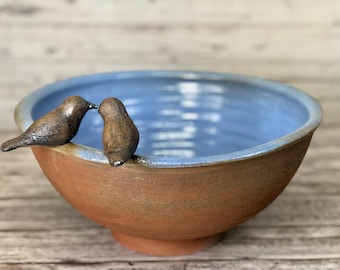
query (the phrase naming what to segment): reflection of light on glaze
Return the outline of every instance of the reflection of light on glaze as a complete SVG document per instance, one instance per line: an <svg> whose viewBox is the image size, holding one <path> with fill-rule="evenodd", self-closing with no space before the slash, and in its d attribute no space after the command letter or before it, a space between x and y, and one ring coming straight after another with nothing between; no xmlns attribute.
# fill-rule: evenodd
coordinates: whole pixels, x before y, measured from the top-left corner
<svg viewBox="0 0 340 270"><path fill-rule="evenodd" d="M157 98L157 102L160 104L166 102L178 102L176 101L180 100L180 96L176 95L166 95L158 97Z"/></svg>
<svg viewBox="0 0 340 270"><path fill-rule="evenodd" d="M186 120L196 120L200 117L199 116L197 113L191 112L185 112L187 113L183 113L181 116L181 119Z"/></svg>
<svg viewBox="0 0 340 270"><path fill-rule="evenodd" d="M170 141L175 140L192 139L192 134L183 132L181 131L175 132L177 131L167 131L166 130L157 132L151 134L152 139L156 141L165 141L169 140Z"/></svg>
<svg viewBox="0 0 340 270"><path fill-rule="evenodd" d="M195 100L187 99L185 99L181 101L181 106L185 108L197 108L199 105L197 101Z"/></svg>
<svg viewBox="0 0 340 270"><path fill-rule="evenodd" d="M179 122L170 122L163 121L165 122L153 122L149 124L150 129L151 128L158 129L177 129L182 128L185 123Z"/></svg>
<svg viewBox="0 0 340 270"><path fill-rule="evenodd" d="M191 148L195 146L195 143L191 141L159 141L161 142L156 142L152 144L152 146L154 149L167 148Z"/></svg>
<svg viewBox="0 0 340 270"><path fill-rule="evenodd" d="M221 115L218 113L212 112L208 112L210 113L207 113L203 115L201 115L201 119L209 122L217 122L221 121Z"/></svg>
<svg viewBox="0 0 340 270"><path fill-rule="evenodd" d="M215 146L216 145L216 141L214 140L208 140L206 141L207 145L211 146Z"/></svg>
<svg viewBox="0 0 340 270"><path fill-rule="evenodd" d="M180 94L185 95L196 95L200 94L201 90L200 91L200 86L195 82L181 82L179 83L178 84L178 90Z"/></svg>
<svg viewBox="0 0 340 270"><path fill-rule="evenodd" d="M197 73L189 72L184 73L182 74L182 78L186 80L198 80L200 79Z"/></svg>
<svg viewBox="0 0 340 270"><path fill-rule="evenodd" d="M217 135L218 133L218 129L216 127L212 126L207 126L203 128L203 132L210 135Z"/></svg>
<svg viewBox="0 0 340 270"><path fill-rule="evenodd" d="M188 133L194 133L198 132L198 130L196 126L192 125L188 125L188 126L183 127L183 132Z"/></svg>
<svg viewBox="0 0 340 270"><path fill-rule="evenodd" d="M205 97L204 101L207 105L208 106L214 106L212 107L216 110L222 108L224 104L227 100L221 96L219 95L208 95L210 96Z"/></svg>
<svg viewBox="0 0 340 270"><path fill-rule="evenodd" d="M180 110L170 109L162 109L164 110L160 110L159 114L164 116L179 115L181 114L181 111Z"/></svg>
<svg viewBox="0 0 340 270"><path fill-rule="evenodd" d="M160 150L155 150L153 151L153 155L160 156L176 157L189 158L193 157L195 156L195 152L193 150L185 149L158 149Z"/></svg>
<svg viewBox="0 0 340 270"><path fill-rule="evenodd" d="M130 98L128 99L124 99L124 103L125 107L128 107L138 105L140 101L138 99L134 98Z"/></svg>
<svg viewBox="0 0 340 270"><path fill-rule="evenodd" d="M225 95L225 90L222 86L206 83L206 84L187 81L181 81L174 85L163 88L161 94L156 96L152 101L154 109L149 111L147 106L138 119L143 115L149 115L150 119L155 119L149 123L141 122L137 124L143 127L140 131L141 135L146 134L148 137L141 136L140 142L138 150L154 155L180 157L191 157L199 155L202 152L208 151L210 147L218 147L216 144L216 138L221 132L221 125L222 117L220 113L228 101ZM138 103L130 101L127 103L138 107ZM138 102L148 105L147 101L141 100ZM210 151L217 151L214 148Z"/></svg>

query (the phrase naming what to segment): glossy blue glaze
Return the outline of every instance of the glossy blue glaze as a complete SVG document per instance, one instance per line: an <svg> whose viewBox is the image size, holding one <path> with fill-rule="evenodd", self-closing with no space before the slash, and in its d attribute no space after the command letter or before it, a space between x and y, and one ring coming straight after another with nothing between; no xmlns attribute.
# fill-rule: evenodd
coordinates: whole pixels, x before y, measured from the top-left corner
<svg viewBox="0 0 340 270"><path fill-rule="evenodd" d="M321 122L322 110L318 102L305 93L290 86L257 78L238 75L215 73L179 71L137 71L131 72L105 73L78 77L48 85L32 93L21 101L16 110L16 122L23 131L36 119L59 105L67 96L78 95L98 105L106 97L117 97L122 100L140 132L140 141L136 153L140 162L146 166L167 167L199 166L211 163L228 162L264 154L281 148L312 133ZM99 162L108 162L102 152L102 120L97 111L89 111L84 118L77 136L72 141L79 157ZM57 148L62 152L63 146Z"/></svg>

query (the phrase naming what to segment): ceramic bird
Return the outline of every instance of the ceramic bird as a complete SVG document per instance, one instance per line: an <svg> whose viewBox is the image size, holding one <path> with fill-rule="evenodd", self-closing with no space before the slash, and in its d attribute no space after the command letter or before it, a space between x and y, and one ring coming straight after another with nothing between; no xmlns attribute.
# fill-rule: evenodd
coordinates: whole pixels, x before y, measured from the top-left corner
<svg viewBox="0 0 340 270"><path fill-rule="evenodd" d="M113 166L119 166L128 160L132 156L136 149L139 141L139 133L137 128L128 114L123 104L119 99L115 98L108 98L103 100L99 107L98 111L104 121L103 138L103 142L104 154L108 157L109 163Z"/></svg>
<svg viewBox="0 0 340 270"><path fill-rule="evenodd" d="M76 134L79 128L81 121L88 110L97 108L97 106L89 102L78 96L68 96L60 105L60 106L33 122L25 132L17 137L7 141L1 145L1 151L10 151L20 147L32 145L43 145L54 146L68 143Z"/></svg>

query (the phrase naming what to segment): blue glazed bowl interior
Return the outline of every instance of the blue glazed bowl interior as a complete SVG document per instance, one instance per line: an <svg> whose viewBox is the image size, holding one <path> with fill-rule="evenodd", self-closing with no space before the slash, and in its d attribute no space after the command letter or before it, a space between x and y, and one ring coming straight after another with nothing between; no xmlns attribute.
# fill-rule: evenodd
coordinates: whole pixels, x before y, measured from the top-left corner
<svg viewBox="0 0 340 270"><path fill-rule="evenodd" d="M193 72L165 72L130 72L98 74L70 79L49 85L33 93L21 103L31 103L29 108L32 118L24 125L28 126L31 122L59 105L67 96L78 95L98 105L106 97L117 97L123 101L129 114L140 131L140 140L136 154L147 162L166 167L170 164L195 165L206 162L217 162L229 159L240 158L269 151L298 139L315 129L321 120L321 108L315 100L306 94L289 86L265 80L237 75ZM79 132L72 142L90 148L102 149L102 136L103 122L97 111L91 110L84 116Z"/></svg>

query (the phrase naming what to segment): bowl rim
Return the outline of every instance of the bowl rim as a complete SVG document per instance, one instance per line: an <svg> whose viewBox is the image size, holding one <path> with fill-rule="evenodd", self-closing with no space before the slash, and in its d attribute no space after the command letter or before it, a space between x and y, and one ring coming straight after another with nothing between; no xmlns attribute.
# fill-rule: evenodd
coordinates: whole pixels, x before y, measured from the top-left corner
<svg viewBox="0 0 340 270"><path fill-rule="evenodd" d="M244 83L285 95L297 101L305 107L309 115L309 118L304 125L290 133L274 140L249 148L244 149L239 151L215 155L194 157L190 158L165 157L150 155L140 155L136 154L134 158L137 164L141 164L147 167L168 168L193 167L234 162L240 160L249 159L271 153L295 143L312 134L319 125L321 121L323 113L322 107L317 100L310 95L292 86L274 81L252 76L227 73L196 71L166 70L137 70L135 71L121 71L98 73L73 77L46 85L30 93L19 102L15 109L15 121L18 127L23 131L27 129L33 122L32 113L32 108L42 99L58 91L76 86L98 83L108 79L115 80L141 78L168 78L175 77L180 79L234 82ZM51 147L57 151L67 154L71 153L76 157L93 162L108 163L107 159L102 150L71 142L64 145Z"/></svg>

